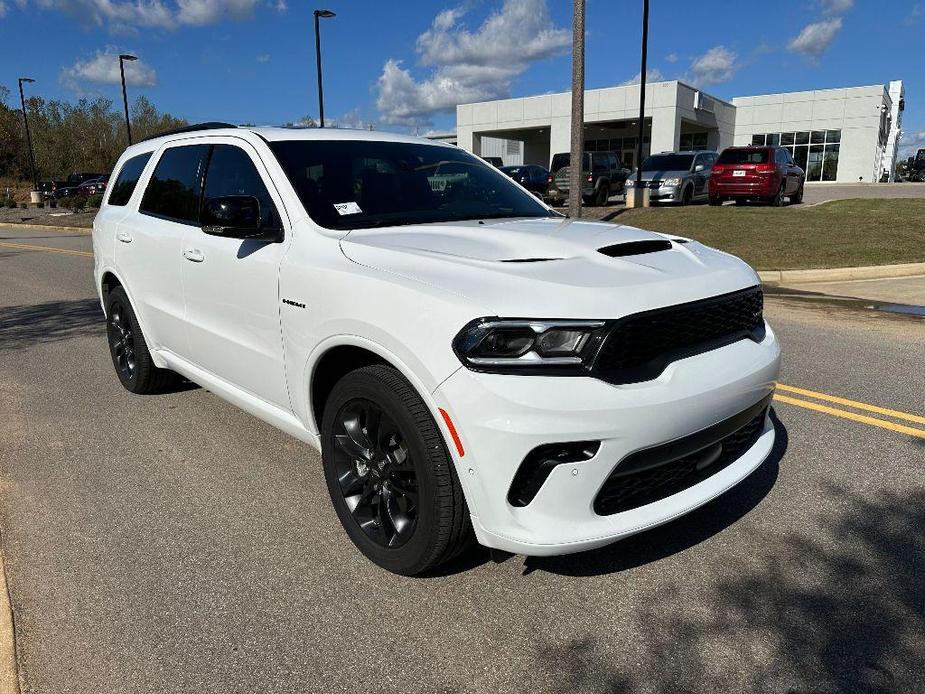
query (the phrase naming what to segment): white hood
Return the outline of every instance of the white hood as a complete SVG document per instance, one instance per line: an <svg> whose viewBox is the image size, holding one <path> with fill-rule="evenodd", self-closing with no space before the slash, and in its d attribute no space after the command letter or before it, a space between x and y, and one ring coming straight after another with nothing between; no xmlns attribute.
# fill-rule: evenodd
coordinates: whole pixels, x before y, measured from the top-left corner
<svg viewBox="0 0 925 694"><path fill-rule="evenodd" d="M614 318L655 307L681 303L737 290L759 283L754 271L737 258L694 242L680 243L673 240L668 250L620 256L619 244L680 238L620 225L553 218L534 219L469 221L446 224L430 224L351 231L341 242L344 254L356 263L401 275L466 297L484 307L486 315L557 318ZM599 249L615 246L618 257L604 254Z"/></svg>

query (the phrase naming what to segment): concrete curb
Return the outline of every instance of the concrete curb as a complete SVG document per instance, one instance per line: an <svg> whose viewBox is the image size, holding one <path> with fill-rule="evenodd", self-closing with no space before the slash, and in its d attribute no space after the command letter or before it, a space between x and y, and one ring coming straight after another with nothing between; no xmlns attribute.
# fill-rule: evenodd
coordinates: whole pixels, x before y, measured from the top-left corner
<svg viewBox="0 0 925 694"><path fill-rule="evenodd" d="M89 234L93 231L91 227L69 226L62 226L8 222L0 221L0 227L5 226L34 230L59 231L79 232L83 234Z"/></svg>
<svg viewBox="0 0 925 694"><path fill-rule="evenodd" d="M925 275L925 263L902 264L821 269L795 270L774 270L762 271L758 273L762 282L774 284L779 283L803 283L854 280L894 278L921 275Z"/></svg>
<svg viewBox="0 0 925 694"><path fill-rule="evenodd" d="M3 583L0 587L0 694L20 694L14 620L8 589L8 585L2 551L0 549L0 579Z"/></svg>

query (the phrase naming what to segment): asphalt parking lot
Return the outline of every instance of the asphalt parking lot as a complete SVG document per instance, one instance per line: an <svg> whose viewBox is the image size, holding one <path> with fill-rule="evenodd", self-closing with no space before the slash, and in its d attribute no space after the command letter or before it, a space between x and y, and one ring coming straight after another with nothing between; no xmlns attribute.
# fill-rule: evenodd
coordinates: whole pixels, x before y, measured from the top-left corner
<svg viewBox="0 0 925 694"><path fill-rule="evenodd" d="M514 557L498 564L476 551L432 578L406 579L382 572L354 551L331 509L317 455L308 447L198 388L144 398L124 392L113 373L91 275L90 239L86 234L0 228L0 524L15 625L21 681L25 692L407 692L922 691L925 654L925 319L870 311L859 304L768 297L766 312L786 350L781 389L774 409L779 441L771 458L743 484L691 515L599 551L543 560Z"/></svg>

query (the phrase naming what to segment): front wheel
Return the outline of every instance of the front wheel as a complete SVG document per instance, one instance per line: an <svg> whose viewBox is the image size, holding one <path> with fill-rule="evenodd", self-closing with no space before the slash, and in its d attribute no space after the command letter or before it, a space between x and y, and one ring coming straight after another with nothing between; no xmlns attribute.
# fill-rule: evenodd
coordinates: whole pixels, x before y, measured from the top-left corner
<svg viewBox="0 0 925 694"><path fill-rule="evenodd" d="M470 545L472 532L467 505L440 430L420 396L400 373L389 366L375 365L351 371L335 385L325 406L322 427L322 459L328 489L338 517L351 540L366 557L384 569L403 575L419 575L447 561Z"/></svg>
<svg viewBox="0 0 925 694"><path fill-rule="evenodd" d="M693 201L693 190L692 186L687 186L683 188L681 196L681 205L686 206L690 205Z"/></svg>
<svg viewBox="0 0 925 694"><path fill-rule="evenodd" d="M595 204L600 207L603 207L607 205L609 198L609 184L605 183L602 183L595 197Z"/></svg>
<svg viewBox="0 0 925 694"><path fill-rule="evenodd" d="M126 293L121 287L115 287L106 298L107 336L113 364L121 384L129 391L138 394L148 394L162 392L175 382L177 377L174 372L156 367L151 356L136 316Z"/></svg>
<svg viewBox="0 0 925 694"><path fill-rule="evenodd" d="M770 200L770 205L774 207L782 207L784 203L785 184L782 182L776 193Z"/></svg>

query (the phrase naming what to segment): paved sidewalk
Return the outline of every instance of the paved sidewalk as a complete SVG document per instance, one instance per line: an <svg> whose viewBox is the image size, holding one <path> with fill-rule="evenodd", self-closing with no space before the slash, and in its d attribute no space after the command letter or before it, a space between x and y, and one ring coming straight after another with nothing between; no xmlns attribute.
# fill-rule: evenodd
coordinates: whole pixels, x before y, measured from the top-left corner
<svg viewBox="0 0 925 694"><path fill-rule="evenodd" d="M884 184L866 183L846 184L810 183L805 186L804 204L814 204L836 200L863 198L891 199L896 198L925 198L925 183L904 183ZM795 210L798 206L793 206Z"/></svg>
<svg viewBox="0 0 925 694"><path fill-rule="evenodd" d="M853 280L830 282L795 283L785 283L777 286L787 289L825 294L833 296L852 297L879 302L917 306L925 306L925 275L885 279Z"/></svg>

